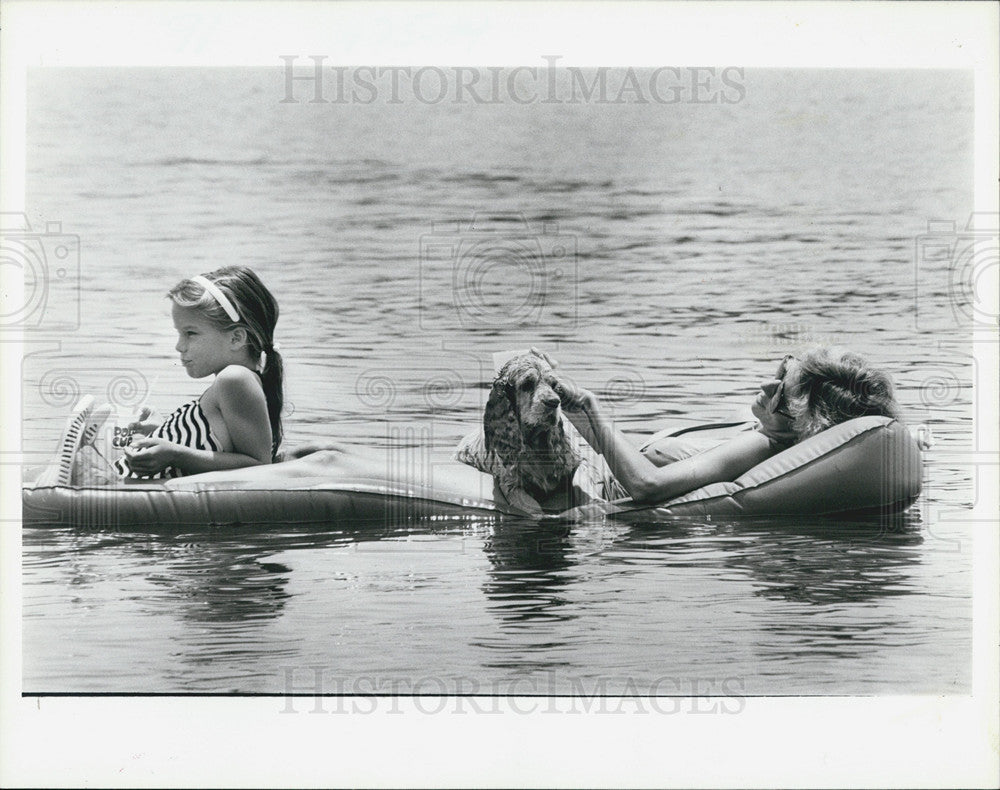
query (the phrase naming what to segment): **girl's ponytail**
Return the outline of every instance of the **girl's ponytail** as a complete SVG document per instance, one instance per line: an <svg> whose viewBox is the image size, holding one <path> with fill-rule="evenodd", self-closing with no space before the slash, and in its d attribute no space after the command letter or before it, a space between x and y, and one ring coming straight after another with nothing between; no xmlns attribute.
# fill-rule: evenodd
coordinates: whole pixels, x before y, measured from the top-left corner
<svg viewBox="0 0 1000 790"><path fill-rule="evenodd" d="M276 456L283 438L283 430L281 414L283 407L283 361L281 355L274 347L265 350L265 364L260 376L267 403L269 419L272 433L272 456Z"/></svg>

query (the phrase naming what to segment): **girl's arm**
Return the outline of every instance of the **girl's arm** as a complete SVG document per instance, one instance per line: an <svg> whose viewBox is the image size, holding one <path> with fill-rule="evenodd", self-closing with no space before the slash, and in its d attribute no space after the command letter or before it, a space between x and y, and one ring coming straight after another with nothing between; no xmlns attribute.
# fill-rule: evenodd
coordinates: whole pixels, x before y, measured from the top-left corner
<svg viewBox="0 0 1000 790"><path fill-rule="evenodd" d="M233 448L233 452L221 452L195 449L160 439L140 439L132 443L139 452L129 455L129 467L141 474L155 473L168 466L173 466L187 474L240 468L271 463L272 437L265 396L255 374L246 368L233 365L220 372L211 388L203 397L203 406L209 399L217 406L225 422Z"/></svg>
<svg viewBox="0 0 1000 790"><path fill-rule="evenodd" d="M161 439L150 438L133 441L132 445L140 451L132 454L126 452L130 469L139 474L151 474L161 471L170 465L188 474L242 468L270 463L251 456L240 453L193 449Z"/></svg>
<svg viewBox="0 0 1000 790"><path fill-rule="evenodd" d="M642 454L611 422L602 411L596 397L587 390L573 388L552 372L556 392L560 395L566 415L593 448L602 454L615 476L637 503L650 504L664 502L711 483L734 480L775 453L767 437L757 431L745 433L715 448L659 468Z"/></svg>

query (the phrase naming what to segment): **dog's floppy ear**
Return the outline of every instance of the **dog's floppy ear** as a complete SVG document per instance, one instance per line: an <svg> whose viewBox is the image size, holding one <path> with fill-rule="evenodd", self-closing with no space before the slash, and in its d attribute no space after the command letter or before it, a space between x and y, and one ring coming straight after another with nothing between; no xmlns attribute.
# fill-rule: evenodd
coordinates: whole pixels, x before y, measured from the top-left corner
<svg viewBox="0 0 1000 790"><path fill-rule="evenodd" d="M509 377L505 366L493 383L484 414L484 429L485 447L488 453L495 452L503 464L508 465L518 458L523 446L520 427L516 409L516 400L512 382Z"/></svg>

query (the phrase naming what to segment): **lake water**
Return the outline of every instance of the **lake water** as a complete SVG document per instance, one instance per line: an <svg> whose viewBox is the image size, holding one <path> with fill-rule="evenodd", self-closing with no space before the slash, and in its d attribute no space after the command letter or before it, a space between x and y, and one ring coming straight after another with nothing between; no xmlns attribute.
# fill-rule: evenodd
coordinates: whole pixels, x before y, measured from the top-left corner
<svg viewBox="0 0 1000 790"><path fill-rule="evenodd" d="M745 415L758 384L784 355L818 342L854 348L893 373L907 420L935 426L922 499L895 528L839 521L588 523L554 534L533 523L477 521L257 530L213 529L190 534L40 529L23 530L24 689L29 692L310 692L320 676L324 691L727 694L950 693L970 689L972 527L965 516L974 495L971 471L950 457L973 446L971 335L947 260L922 255L928 220L966 220L973 178L971 77L955 72L747 71L738 103L392 103L383 96L371 104L286 102L282 70L36 70L29 78L28 209L32 226L80 237L79 288L71 265L35 316L23 368L25 462L46 458L79 391L132 407L147 398L164 413L205 389L178 367L165 292L177 279L233 262L255 267L283 309L277 333L286 362L286 445L328 437L376 447L418 442L442 458L480 420L495 351L538 345L558 358L569 375L605 397L624 431L639 436L671 423L717 421Z"/></svg>

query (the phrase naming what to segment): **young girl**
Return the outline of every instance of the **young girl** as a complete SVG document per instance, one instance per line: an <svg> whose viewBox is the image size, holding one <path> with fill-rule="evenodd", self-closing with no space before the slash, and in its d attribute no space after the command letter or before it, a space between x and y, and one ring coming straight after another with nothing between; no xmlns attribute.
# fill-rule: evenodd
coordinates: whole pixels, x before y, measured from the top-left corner
<svg viewBox="0 0 1000 790"><path fill-rule="evenodd" d="M179 282L168 294L178 339L175 347L190 378L216 377L200 397L180 407L161 424L142 422L132 424L136 436L113 466L118 476L133 479L164 478L272 463L282 440L283 366L273 338L279 312L276 300L251 269L233 265ZM80 469L81 464L93 464L95 452L85 445L76 455L71 482L95 476ZM83 443L97 431L84 430Z"/></svg>

